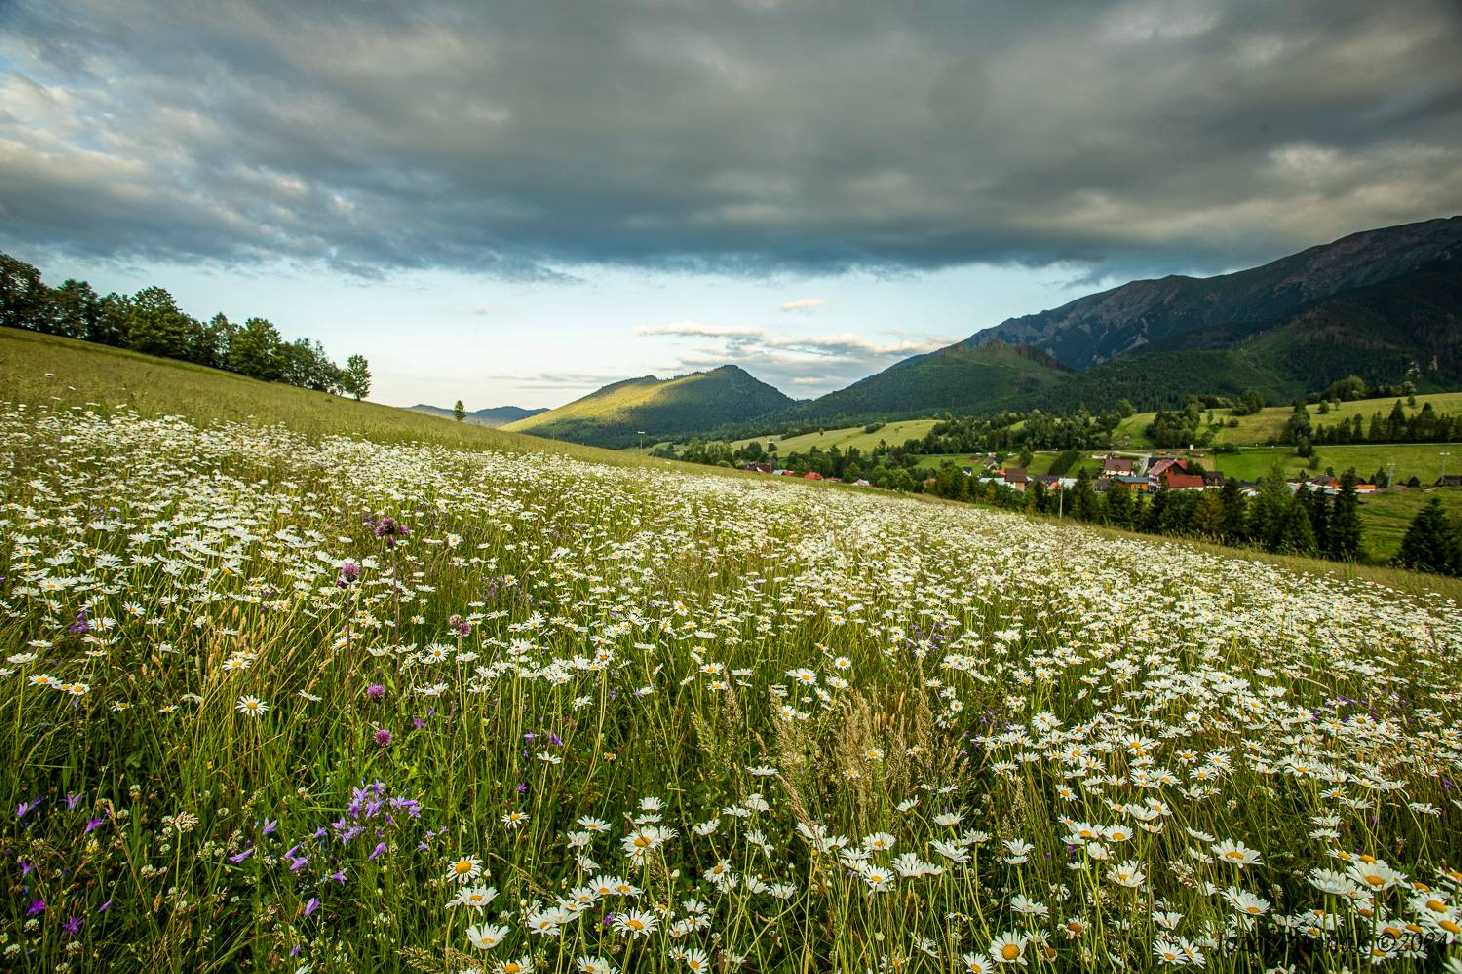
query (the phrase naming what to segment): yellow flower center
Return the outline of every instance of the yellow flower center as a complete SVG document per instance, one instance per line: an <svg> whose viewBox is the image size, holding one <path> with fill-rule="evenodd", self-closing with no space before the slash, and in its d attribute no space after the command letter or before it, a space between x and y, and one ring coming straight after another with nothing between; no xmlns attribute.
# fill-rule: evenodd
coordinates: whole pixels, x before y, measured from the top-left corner
<svg viewBox="0 0 1462 974"><path fill-rule="evenodd" d="M1020 955L1020 949L1018 945L1011 943L1005 943L1000 949L1001 956L1004 960L1011 961L1017 959Z"/></svg>

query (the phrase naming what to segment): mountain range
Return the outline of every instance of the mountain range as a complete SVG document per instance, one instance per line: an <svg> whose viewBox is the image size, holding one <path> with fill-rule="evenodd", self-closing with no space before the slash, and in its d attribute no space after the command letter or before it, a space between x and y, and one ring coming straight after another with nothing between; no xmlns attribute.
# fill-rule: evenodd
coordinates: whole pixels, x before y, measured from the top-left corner
<svg viewBox="0 0 1462 974"><path fill-rule="evenodd" d="M639 441L638 429L658 441L752 426L838 425L948 413L985 413L1008 409L1103 410L1125 399L1141 410L1181 405L1190 395L1235 395L1256 389L1272 402L1285 402L1355 373L1373 384L1396 383L1410 376L1422 391L1462 387L1462 222L1462 216L1354 233L1261 266L1206 278L1177 275L1131 282L1039 313L1012 318L946 347L907 359L818 399L796 402L734 366L662 381L650 375L613 384L566 406L508 424L508 429L603 446L627 446Z"/></svg>
<svg viewBox="0 0 1462 974"><path fill-rule="evenodd" d="M527 409L515 406L501 406L466 412L464 421L471 422L492 427L499 427L512 422L547 412L546 408ZM409 408L415 411L446 417L455 417L452 409L423 404L418 404Z"/></svg>

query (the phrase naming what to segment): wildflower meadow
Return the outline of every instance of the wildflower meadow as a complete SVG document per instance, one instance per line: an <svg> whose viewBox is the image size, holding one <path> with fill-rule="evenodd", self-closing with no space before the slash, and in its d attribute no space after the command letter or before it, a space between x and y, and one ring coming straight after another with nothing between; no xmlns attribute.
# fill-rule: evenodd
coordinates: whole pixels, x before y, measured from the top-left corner
<svg viewBox="0 0 1462 974"><path fill-rule="evenodd" d="M993 511L820 486L592 462L562 453L451 449L37 401L0 404L0 789L4 791L0 969L21 971L548 972L894 972L1458 970L1462 917L1462 610L1449 600Z"/></svg>

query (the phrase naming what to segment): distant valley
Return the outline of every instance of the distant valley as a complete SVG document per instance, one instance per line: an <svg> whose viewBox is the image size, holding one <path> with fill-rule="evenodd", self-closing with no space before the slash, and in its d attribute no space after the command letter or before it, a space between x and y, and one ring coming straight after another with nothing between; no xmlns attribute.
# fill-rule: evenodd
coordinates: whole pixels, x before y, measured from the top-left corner
<svg viewBox="0 0 1462 974"><path fill-rule="evenodd" d="M978 415L1008 410L1103 411L1124 401L1139 410L1178 408L1193 395L1237 397L1255 391L1271 402L1288 402L1352 374L1377 386L1409 380L1422 392L1462 388L1462 216L1359 232L1255 268L1207 278L1177 276L1135 281L1039 313L1013 318L947 347L910 358L813 401L795 401L734 366L667 380L645 377L617 382L566 406L512 422L510 429L592 445L619 447L698 436L742 436L815 426L838 426L949 414Z"/></svg>

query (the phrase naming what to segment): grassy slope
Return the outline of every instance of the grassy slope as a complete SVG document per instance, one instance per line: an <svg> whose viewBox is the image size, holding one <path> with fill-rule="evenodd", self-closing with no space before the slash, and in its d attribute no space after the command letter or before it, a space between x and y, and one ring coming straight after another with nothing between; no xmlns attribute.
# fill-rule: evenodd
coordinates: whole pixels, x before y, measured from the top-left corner
<svg viewBox="0 0 1462 974"><path fill-rule="evenodd" d="M179 414L199 423L220 420L246 421L260 425L282 424L311 437L350 435L381 442L419 442L454 448L559 453L617 465L663 465L685 469L704 469L511 433L480 424L462 423L421 412L353 400L276 383L268 383L199 366L89 343L0 328L0 398L22 401L92 403L107 408L128 407L144 415Z"/></svg>
<svg viewBox="0 0 1462 974"><path fill-rule="evenodd" d="M0 399L36 402L93 403L104 408L127 407L145 415L180 414L196 422L226 420L285 425L310 437L349 435L386 443L420 442L452 448L557 453L608 464L652 467L721 476L756 477L760 475L654 459L628 451L601 450L444 419L409 410L353 401L274 383L266 383L197 366L88 343L0 328ZM1436 592L1462 601L1462 582L1374 566L1354 566L1353 573L1409 593ZM1381 504L1367 509L1394 523L1407 518L1402 508L1423 495L1416 493L1392 506ZM1292 569L1332 574L1340 569L1330 563L1290 558L1282 561ZM1214 553L1245 559L1275 560L1253 553L1213 548ZM1055 454L1038 454L1031 471L1041 474L1049 465ZM788 489L852 489L800 482L786 484ZM926 503L949 503L932 498L917 498ZM1400 539L1394 525L1382 528ZM930 458L932 468L944 458Z"/></svg>
<svg viewBox="0 0 1462 974"><path fill-rule="evenodd" d="M1234 418L1238 418L1238 427L1225 426L1215 435L1216 444L1259 445L1272 441L1280 435L1292 410L1290 406L1268 407L1250 416L1232 417L1224 410L1215 411L1215 418L1225 424ZM1310 410L1312 424L1333 426L1342 420L1349 421L1358 414L1367 425L1373 413L1388 414L1396 401L1393 397L1342 403L1323 416L1313 405ZM1118 441L1134 448L1150 445L1144 431L1154 418L1153 412L1143 412L1126 418L1119 424L1116 434ZM1401 403L1409 416L1417 413L1429 401L1436 412L1448 414L1462 413L1462 392L1448 392L1417 396L1417 407L1412 409Z"/></svg>
<svg viewBox="0 0 1462 974"><path fill-rule="evenodd" d="M788 454L818 447L826 451L835 447L844 451L853 448L866 451L876 448L881 440L891 446L900 445L910 438L922 438L937 421L933 419L916 419L890 422L874 433L865 433L863 425L859 425L808 433L786 438L773 437L754 437L733 442L735 447L742 447L752 442L775 443L780 454Z"/></svg>

